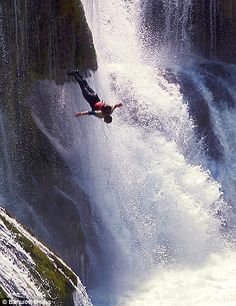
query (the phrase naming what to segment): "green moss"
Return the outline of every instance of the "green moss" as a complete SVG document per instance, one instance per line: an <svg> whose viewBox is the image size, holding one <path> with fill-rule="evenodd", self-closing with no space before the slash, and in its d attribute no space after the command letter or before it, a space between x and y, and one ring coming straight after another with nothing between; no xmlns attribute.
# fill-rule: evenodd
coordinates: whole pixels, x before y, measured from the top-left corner
<svg viewBox="0 0 236 306"><path fill-rule="evenodd" d="M58 300L58 302L61 302L69 300L71 295L71 290L73 290L73 287L69 281L69 280L64 277L58 269L57 264L54 262L49 260L46 256L37 246L28 244L28 246L32 248L31 253L30 253L32 257L36 263L36 270L49 282L50 294L50 295L53 299L54 300ZM60 297L59 299L57 298Z"/></svg>
<svg viewBox="0 0 236 306"><path fill-rule="evenodd" d="M32 271L33 276L40 282L44 290L48 294L47 298L55 301L55 305L69 305L72 300L72 293L74 288L70 281L71 280L76 287L77 283L77 279L74 273L66 267L54 256L50 254L49 257L36 245L23 235L19 232L17 228L3 217L1 217L3 221L7 227L11 232L15 234L15 237L19 244L23 247L25 251L29 253L36 264L35 269L45 281L41 283L41 279L39 278L38 274Z"/></svg>
<svg viewBox="0 0 236 306"><path fill-rule="evenodd" d="M59 259L54 256L52 256L53 259L56 264L57 268L63 271L64 274L72 281L75 286L77 286L77 278L75 274L69 269L64 265L62 263Z"/></svg>
<svg viewBox="0 0 236 306"><path fill-rule="evenodd" d="M8 296L7 295L3 289L2 288L1 286L0 289L0 303L2 299L6 299L9 300Z"/></svg>

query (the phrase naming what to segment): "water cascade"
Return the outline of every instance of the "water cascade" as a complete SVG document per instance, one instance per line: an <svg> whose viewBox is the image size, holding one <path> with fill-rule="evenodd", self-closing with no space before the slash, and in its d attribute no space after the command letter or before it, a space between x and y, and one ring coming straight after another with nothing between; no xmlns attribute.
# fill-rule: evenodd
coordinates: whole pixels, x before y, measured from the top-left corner
<svg viewBox="0 0 236 306"><path fill-rule="evenodd" d="M66 171L53 184L53 199L61 197L72 205L68 224L78 222L75 212L79 213L86 238L81 240L85 250L79 256L73 255L76 266L78 261L81 267L89 259L91 270L81 271L94 306L137 305L206 305L233 305L236 291L234 262L236 255L234 247L235 173L235 89L236 73L233 59L235 52L234 44L223 53L224 43L229 47L230 37L219 34L219 23L224 30L231 28L232 36L235 30L232 21L235 11L234 3L229 7L215 0L207 1L162 0L82 0L87 20L92 33L97 55L98 71L87 78L92 87L96 90L101 98L110 103L124 102L123 108L115 110L112 125L106 125L95 118L88 117L74 118L73 112L88 109L88 105L83 99L78 85L71 82L59 86L53 81L46 80L35 82L27 101L32 113L33 120L45 138L43 143L50 142L66 165ZM5 145L1 147L0 171L11 180L11 169L8 165L8 151L4 128L4 115L0 112L0 137ZM62 163L58 162L48 171L55 173ZM65 177L69 171L68 179L73 182L72 187L67 187ZM4 56L4 41L1 34L0 51ZM2 16L0 3L0 31L2 31ZM54 204L61 213L60 200ZM79 189L78 193L73 194L76 185ZM221 7L223 14L216 14ZM203 31L198 32L202 23ZM5 181L0 183L5 188ZM218 287L222 291L217 294Z"/></svg>
<svg viewBox="0 0 236 306"><path fill-rule="evenodd" d="M229 188L223 181L231 172L222 170L229 161L229 168L233 158L231 152L226 149L233 137L227 140L223 128L219 123L229 117L229 110L225 106L223 116L214 104L217 94L214 87L209 87L213 77L224 87L226 93L221 102L227 103L227 96L231 99L233 109L235 96L231 85L234 78L234 67L215 63L203 58L196 58L189 53L188 60L182 63L181 55L178 60L167 62L158 57L158 51L154 64L150 65L153 55L153 50L149 50L143 34L139 35L144 5L146 1L84 1L86 16L93 34L98 60L99 69L94 78L89 80L105 101L124 101L125 107L114 115L114 123L108 127L90 118L77 123L86 129L86 143L80 144L80 157L82 161L79 171L74 172L81 185L90 196L98 235L101 240L103 259L102 263L97 269L100 276L98 283L104 283L105 291L100 288L93 291L95 305L156 305L162 302L166 304L173 302L166 288L176 288L175 305L202 305L205 296L204 289L205 284L209 285L210 294L209 305L219 305L223 301L215 295L217 285L221 286L228 277L228 270L219 277L212 286L207 280L213 274L218 273L225 257L230 254L227 263L230 267L235 257L235 253L225 249L229 242L225 228L230 227L231 211L225 200L227 194L233 200L234 189L232 173ZM191 10L191 2L174 1L184 20ZM200 295L199 300L196 292L190 297L178 288L179 279L182 279L182 287L189 286L188 274L192 285ZM186 31L186 24L182 23L181 42L185 49L191 42ZM229 295L233 306L234 292L226 281L226 288L222 295ZM205 109L209 119L207 123L199 121ZM172 33L168 27L172 25L168 12L165 32ZM195 99L191 105L191 98L197 93L202 99L199 105ZM223 73L227 71L229 77L225 79ZM165 287L159 284L164 281Z"/></svg>

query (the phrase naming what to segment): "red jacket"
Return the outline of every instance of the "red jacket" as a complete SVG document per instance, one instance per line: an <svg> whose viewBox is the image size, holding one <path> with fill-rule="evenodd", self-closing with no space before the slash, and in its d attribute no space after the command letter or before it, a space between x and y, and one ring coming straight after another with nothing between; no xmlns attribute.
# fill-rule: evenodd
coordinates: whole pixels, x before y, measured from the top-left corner
<svg viewBox="0 0 236 306"><path fill-rule="evenodd" d="M105 106L105 102L101 101L97 102L95 105L95 109L98 110L103 110L101 109Z"/></svg>

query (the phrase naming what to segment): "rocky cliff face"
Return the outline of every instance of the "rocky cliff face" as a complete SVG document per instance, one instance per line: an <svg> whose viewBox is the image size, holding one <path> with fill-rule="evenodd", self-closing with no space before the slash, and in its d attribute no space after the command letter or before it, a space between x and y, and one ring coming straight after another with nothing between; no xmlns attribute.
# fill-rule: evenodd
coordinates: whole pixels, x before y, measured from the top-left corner
<svg viewBox="0 0 236 306"><path fill-rule="evenodd" d="M83 286L77 276L66 266L62 260L55 255L34 237L15 220L8 215L1 207L0 210L0 233L1 237L0 248L1 265L0 276L0 303L9 305L12 304L42 305L69 306L73 305L90 306L92 305Z"/></svg>
<svg viewBox="0 0 236 306"><path fill-rule="evenodd" d="M0 172L1 197L5 203L10 203L9 208L21 221L25 223L46 242L70 264L80 272L88 263L84 232L78 208L79 207L88 220L90 215L87 197L77 185L72 182L70 171L55 149L44 134L38 128L33 118L29 101L29 97L33 97L38 106L47 101L46 112L50 118L51 101L49 92L50 86L41 86L43 97L48 96L47 100L42 100L42 95L37 97L38 92L32 93L32 89L44 80L50 80L55 89L67 80L67 71L78 66L83 71L96 70L97 66L95 52L90 31L86 22L83 9L80 1L72 0L46 0L40 1L20 0L15 1L3 0L0 4L0 65L1 69L0 84ZM70 198L64 195L70 193Z"/></svg>
<svg viewBox="0 0 236 306"><path fill-rule="evenodd" d="M176 55L178 52L183 53L190 52L205 56L211 59L216 59L231 63L236 63L236 27L235 23L236 13L236 2L233 0L211 0L207 1L203 0L180 0L176 1L154 0L151 1L143 0L143 17L145 33L150 31L155 34L150 39L151 46L154 42L160 50L160 44L165 50L171 52Z"/></svg>

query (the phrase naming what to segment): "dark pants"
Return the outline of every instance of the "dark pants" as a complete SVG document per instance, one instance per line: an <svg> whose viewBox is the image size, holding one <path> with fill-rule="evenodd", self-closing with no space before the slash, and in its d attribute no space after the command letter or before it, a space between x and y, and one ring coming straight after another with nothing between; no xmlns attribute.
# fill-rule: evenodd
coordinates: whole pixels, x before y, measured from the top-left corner
<svg viewBox="0 0 236 306"><path fill-rule="evenodd" d="M82 91L82 93L84 97L91 107L94 112L95 109L95 104L100 101L100 98L98 96L88 84L86 80L83 80L79 73L77 71L74 75L76 79L76 80L79 84Z"/></svg>

